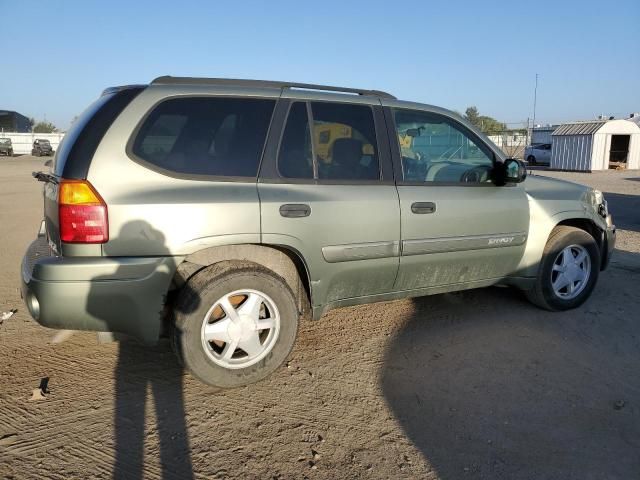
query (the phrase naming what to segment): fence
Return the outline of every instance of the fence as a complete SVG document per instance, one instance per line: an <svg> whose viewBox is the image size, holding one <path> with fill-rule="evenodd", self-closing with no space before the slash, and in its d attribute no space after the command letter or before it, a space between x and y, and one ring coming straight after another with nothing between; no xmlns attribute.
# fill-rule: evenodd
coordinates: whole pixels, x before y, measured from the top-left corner
<svg viewBox="0 0 640 480"><path fill-rule="evenodd" d="M528 143L528 135L523 133L504 132L496 135L490 135L488 138L509 157L514 158L524 158L524 150Z"/></svg>
<svg viewBox="0 0 640 480"><path fill-rule="evenodd" d="M56 151L61 141L65 134L63 133L12 133L2 132L0 134L0 138L7 138L11 139L13 150L15 155L27 154L31 154L33 143L36 139L46 139L50 141L52 148Z"/></svg>

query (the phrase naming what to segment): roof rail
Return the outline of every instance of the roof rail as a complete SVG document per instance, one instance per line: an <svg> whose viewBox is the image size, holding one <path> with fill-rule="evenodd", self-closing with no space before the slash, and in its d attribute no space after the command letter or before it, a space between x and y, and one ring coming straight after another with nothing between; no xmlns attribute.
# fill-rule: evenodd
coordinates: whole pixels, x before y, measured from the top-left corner
<svg viewBox="0 0 640 480"><path fill-rule="evenodd" d="M156 85L201 85L224 86L234 86L264 88L293 89L305 89L323 91L347 93L390 99L396 99L396 97L384 91L347 88L340 87L292 82L238 79L209 78L160 76L150 83Z"/></svg>

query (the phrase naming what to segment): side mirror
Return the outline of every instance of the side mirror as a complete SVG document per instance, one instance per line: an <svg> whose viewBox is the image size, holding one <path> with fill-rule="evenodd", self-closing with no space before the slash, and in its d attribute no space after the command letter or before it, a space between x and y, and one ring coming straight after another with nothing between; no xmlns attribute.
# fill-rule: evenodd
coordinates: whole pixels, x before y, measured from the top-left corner
<svg viewBox="0 0 640 480"><path fill-rule="evenodd" d="M526 167L523 161L512 158L508 158L504 162L496 164L494 179L494 182L499 186L507 184L522 183L526 178L527 174Z"/></svg>

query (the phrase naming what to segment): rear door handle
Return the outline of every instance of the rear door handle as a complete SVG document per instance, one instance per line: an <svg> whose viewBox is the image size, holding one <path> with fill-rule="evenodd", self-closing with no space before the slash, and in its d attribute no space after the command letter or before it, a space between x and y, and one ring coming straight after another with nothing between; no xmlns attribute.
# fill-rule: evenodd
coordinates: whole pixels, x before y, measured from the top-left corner
<svg viewBox="0 0 640 480"><path fill-rule="evenodd" d="M306 204L284 204L280 206L279 210L281 217L294 218L308 217L311 213L311 207Z"/></svg>
<svg viewBox="0 0 640 480"><path fill-rule="evenodd" d="M433 202L414 202L411 206L411 211L415 214L430 214L436 212L436 204Z"/></svg>

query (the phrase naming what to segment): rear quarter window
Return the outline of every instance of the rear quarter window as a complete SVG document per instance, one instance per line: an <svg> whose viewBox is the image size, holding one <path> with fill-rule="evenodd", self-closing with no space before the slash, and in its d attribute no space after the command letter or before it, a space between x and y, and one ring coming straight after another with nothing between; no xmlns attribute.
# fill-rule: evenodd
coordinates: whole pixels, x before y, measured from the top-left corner
<svg viewBox="0 0 640 480"><path fill-rule="evenodd" d="M232 177L256 177L274 106L275 100L264 99L234 98L189 97L169 99L157 105L143 122L132 142L131 151L135 159L149 167L169 174Z"/></svg>
<svg viewBox="0 0 640 480"><path fill-rule="evenodd" d="M75 121L65 135L58 148L55 159L54 174L61 177L73 179L85 179L94 153L105 134L114 121L129 103L141 92L144 88L128 88L124 90L103 95L88 107Z"/></svg>

